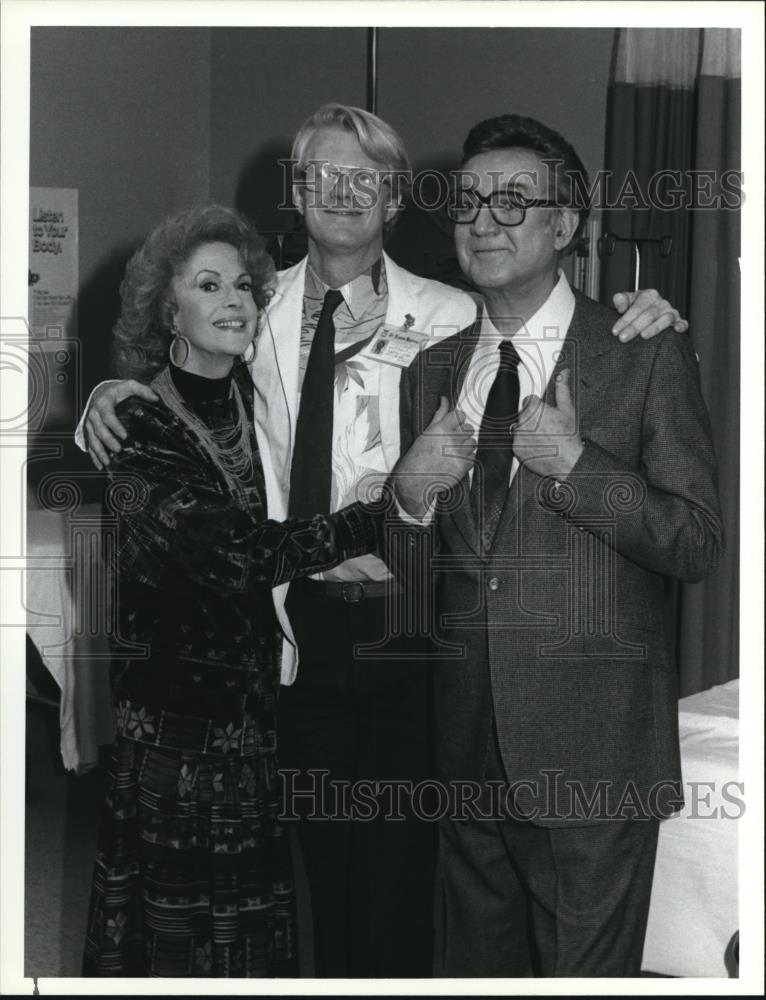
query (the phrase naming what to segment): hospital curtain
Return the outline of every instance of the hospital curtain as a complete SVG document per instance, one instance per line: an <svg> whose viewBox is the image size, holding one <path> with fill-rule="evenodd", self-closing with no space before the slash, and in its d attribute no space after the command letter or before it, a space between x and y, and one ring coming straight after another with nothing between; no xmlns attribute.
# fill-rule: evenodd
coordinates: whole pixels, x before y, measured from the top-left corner
<svg viewBox="0 0 766 1000"><path fill-rule="evenodd" d="M682 695L692 693L738 676L739 524L739 382L740 360L739 233L741 104L740 31L732 29L618 29L608 101L603 232L617 235L611 255L602 239L602 301L609 301L613 292L632 286L637 264L632 239L673 241L668 254L668 241L639 243L640 286L658 288L690 321L690 335L699 358L703 392L710 412L720 475L720 489L728 547L721 565L709 579L696 585L681 584L669 588L668 617L675 639Z"/></svg>

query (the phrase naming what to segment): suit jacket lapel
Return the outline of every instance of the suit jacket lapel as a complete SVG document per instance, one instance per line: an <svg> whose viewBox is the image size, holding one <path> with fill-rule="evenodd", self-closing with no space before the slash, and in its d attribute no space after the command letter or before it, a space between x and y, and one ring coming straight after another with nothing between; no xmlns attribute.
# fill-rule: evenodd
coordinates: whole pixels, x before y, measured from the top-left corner
<svg viewBox="0 0 766 1000"><path fill-rule="evenodd" d="M601 363L600 359L614 347L614 343L593 331L589 325L587 314L590 300L575 290L576 307L559 355L545 390L544 401L550 405L556 406L555 384L557 376L567 368L570 373L570 388L579 431L583 421L583 415L597 403L599 388L602 380L599 374ZM524 506L534 497L539 480L537 475L522 468L516 472L492 546L513 523Z"/></svg>
<svg viewBox="0 0 766 1000"><path fill-rule="evenodd" d="M470 497L469 480L467 476L458 486L449 491L439 505L446 511L450 512L444 516L450 517L469 547L475 552L480 552L478 529ZM450 377L448 385L448 397L453 408L457 405L465 380L471 358L478 342L481 324L480 316L472 326L458 334L454 348L454 360L450 359ZM451 339L444 342L445 346L451 343ZM475 428L477 435L479 429Z"/></svg>
<svg viewBox="0 0 766 1000"><path fill-rule="evenodd" d="M575 290L576 307L561 353L548 384L545 396L545 401L555 406L555 377L567 367L570 372L570 388L579 426L583 424L583 415L598 404L600 391L604 376L603 369L611 350L619 347L619 343L611 336L596 331L588 321L588 311L591 306L590 300Z"/></svg>

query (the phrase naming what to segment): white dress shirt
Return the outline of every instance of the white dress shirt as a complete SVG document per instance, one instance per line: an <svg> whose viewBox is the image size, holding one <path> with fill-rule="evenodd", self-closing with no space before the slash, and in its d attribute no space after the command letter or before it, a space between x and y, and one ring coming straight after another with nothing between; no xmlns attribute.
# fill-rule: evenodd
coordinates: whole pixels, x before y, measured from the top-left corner
<svg viewBox="0 0 766 1000"><path fill-rule="evenodd" d="M528 395L534 395L543 398L573 316L575 305L574 295L563 272L559 271L558 281L550 295L533 316L510 337L520 359L518 370L520 389L520 405ZM483 309L481 314L479 339L472 355L457 405L474 428L478 437L489 392L498 369L500 360L499 345L504 338ZM513 479L519 464L514 456L509 481ZM472 480L473 470L468 473Z"/></svg>

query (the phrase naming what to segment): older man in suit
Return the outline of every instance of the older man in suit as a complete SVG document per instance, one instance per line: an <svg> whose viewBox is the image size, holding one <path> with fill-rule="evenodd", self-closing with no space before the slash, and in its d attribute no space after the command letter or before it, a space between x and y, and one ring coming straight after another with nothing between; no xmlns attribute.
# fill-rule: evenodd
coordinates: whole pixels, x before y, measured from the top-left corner
<svg viewBox="0 0 766 1000"><path fill-rule="evenodd" d="M619 348L611 333L614 313L571 290L558 265L577 236L587 211L573 202L572 175L588 178L574 150L561 136L532 119L506 115L477 124L468 136L452 209L460 267L483 294L484 308L475 324L422 354L406 375L415 427L424 426L445 396L480 430L475 469L441 498L435 511L438 553L433 561L442 653L434 673L437 772L450 791L450 816L441 824L440 875L443 936L436 963L437 974L449 976L627 976L639 973L660 818L681 806L675 667L663 626L664 579L700 580L715 568L723 543L709 420L700 392L695 354L688 336L672 333ZM416 488L431 459L416 444L396 470L400 500L408 512L423 517L430 502Z"/></svg>

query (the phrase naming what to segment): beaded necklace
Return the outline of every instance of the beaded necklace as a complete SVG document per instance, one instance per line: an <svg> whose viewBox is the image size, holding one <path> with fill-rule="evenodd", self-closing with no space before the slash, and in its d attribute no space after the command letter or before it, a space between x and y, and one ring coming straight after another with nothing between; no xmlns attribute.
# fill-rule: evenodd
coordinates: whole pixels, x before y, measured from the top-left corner
<svg viewBox="0 0 766 1000"><path fill-rule="evenodd" d="M249 422L239 388L233 379L230 388L230 399L233 393L236 410L236 420L232 428L220 430L210 428L187 404L175 385L167 366L153 380L152 387L172 413L193 433L203 450L217 468L231 492L244 498L243 483L250 478L253 467L253 454Z"/></svg>

